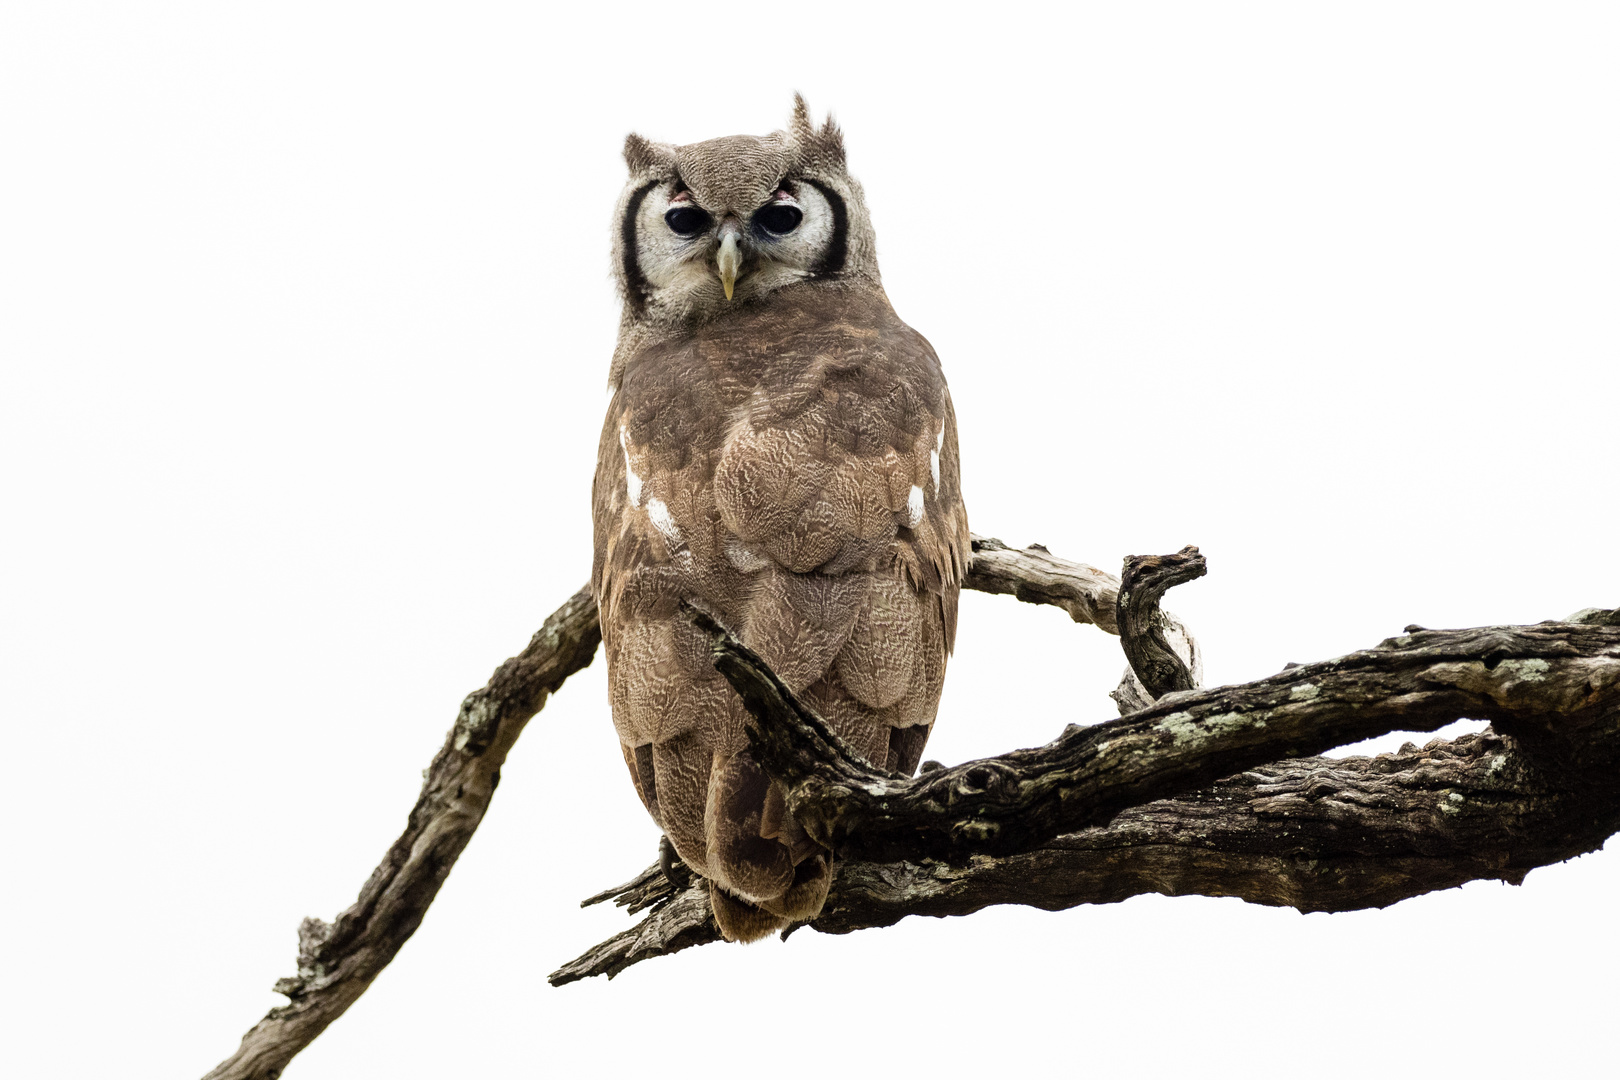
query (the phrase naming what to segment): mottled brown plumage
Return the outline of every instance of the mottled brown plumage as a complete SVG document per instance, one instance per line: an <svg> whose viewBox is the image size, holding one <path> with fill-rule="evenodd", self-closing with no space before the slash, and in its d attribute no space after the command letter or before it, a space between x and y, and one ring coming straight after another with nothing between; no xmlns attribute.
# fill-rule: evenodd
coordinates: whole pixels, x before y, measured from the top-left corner
<svg viewBox="0 0 1620 1080"><path fill-rule="evenodd" d="M613 717L633 784L685 863L710 880L717 918L728 938L749 940L819 911L831 879L831 855L806 836L747 750L742 703L710 663L707 642L676 610L683 598L698 601L724 620L869 761L908 774L916 767L939 701L969 551L954 416L940 364L928 342L896 317L882 290L861 189L845 171L841 136L831 122L815 130L800 99L789 132L673 147L629 137L625 155L632 174L621 202L616 259L626 301L594 486L595 588L601 612ZM741 265L730 301L723 290L727 235ZM708 217L705 230L679 233L695 210Z"/></svg>

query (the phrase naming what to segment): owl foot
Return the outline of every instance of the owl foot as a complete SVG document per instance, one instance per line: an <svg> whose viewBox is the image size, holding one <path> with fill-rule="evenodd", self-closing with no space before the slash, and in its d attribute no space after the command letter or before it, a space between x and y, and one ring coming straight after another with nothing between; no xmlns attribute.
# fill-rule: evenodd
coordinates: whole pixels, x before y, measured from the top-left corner
<svg viewBox="0 0 1620 1080"><path fill-rule="evenodd" d="M674 889L684 889L691 883L692 875L691 871L681 859L667 835L660 837L659 848L659 865L666 880Z"/></svg>

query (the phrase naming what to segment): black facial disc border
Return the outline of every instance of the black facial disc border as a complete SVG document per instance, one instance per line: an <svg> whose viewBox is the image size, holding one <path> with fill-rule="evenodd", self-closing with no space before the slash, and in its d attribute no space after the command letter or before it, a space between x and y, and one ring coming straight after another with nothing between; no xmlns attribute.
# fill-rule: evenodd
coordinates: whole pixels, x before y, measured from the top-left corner
<svg viewBox="0 0 1620 1080"><path fill-rule="evenodd" d="M846 205L841 195L830 186L812 178L804 177L803 182L808 183L821 193L831 206L833 215L833 235L826 251L811 271L815 277L835 277L843 271L847 257L848 218Z"/></svg>
<svg viewBox="0 0 1620 1080"><path fill-rule="evenodd" d="M628 201L621 228L623 270L628 301L633 311L639 314L644 308L651 291L649 283L640 269L636 251L637 233L637 220L639 209L648 193L659 184L659 180L652 180L633 191Z"/></svg>

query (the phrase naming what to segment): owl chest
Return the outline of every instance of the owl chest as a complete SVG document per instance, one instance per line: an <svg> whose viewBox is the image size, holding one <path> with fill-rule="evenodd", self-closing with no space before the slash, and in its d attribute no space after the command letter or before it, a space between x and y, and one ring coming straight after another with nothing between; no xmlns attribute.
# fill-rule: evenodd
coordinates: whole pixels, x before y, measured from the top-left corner
<svg viewBox="0 0 1620 1080"><path fill-rule="evenodd" d="M899 531L920 520L937 425L924 409L897 408L915 397L901 381L858 363L811 360L789 369L767 368L747 380L725 370L708 379L691 370L684 385L623 402L619 437L624 476L622 535L638 544L644 561L694 572L754 575L773 567L795 573L846 573L876 566Z"/></svg>

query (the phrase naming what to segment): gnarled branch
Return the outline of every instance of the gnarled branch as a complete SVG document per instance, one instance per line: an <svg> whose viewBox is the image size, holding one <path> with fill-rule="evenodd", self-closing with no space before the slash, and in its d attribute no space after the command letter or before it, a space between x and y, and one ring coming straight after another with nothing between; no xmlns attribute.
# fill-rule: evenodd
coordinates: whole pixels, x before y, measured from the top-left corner
<svg viewBox="0 0 1620 1080"><path fill-rule="evenodd" d="M1155 701L1167 693L1189 691L1198 685L1188 663L1173 649L1167 636L1167 619L1158 606L1162 596L1170 588L1203 576L1207 571L1206 561L1197 548L1189 545L1172 556L1131 556L1125 560L1116 602L1116 620L1124 652L1145 692Z"/></svg>
<svg viewBox="0 0 1620 1080"><path fill-rule="evenodd" d="M366 883L357 901L332 924L310 917L299 927L298 975L279 980L274 988L290 997L290 1004L272 1010L244 1036L238 1051L209 1073L205 1080L274 1080L290 1060L358 998L416 929L487 808L507 753L528 721L569 675L589 664L601 639L596 606L587 586L554 612L522 653L499 666L487 686L465 699L455 724L426 773L422 791L404 830ZM1095 622L1111 631L1118 580L1091 567L1055 558L1039 546L1019 552L991 539L974 539L990 553L974 561L967 587L1017 594L1063 605L1078 622Z"/></svg>
<svg viewBox="0 0 1620 1080"><path fill-rule="evenodd" d="M1620 809L1614 796L1595 797L1589 786L1568 786L1524 757L1510 738L1489 731L1372 758L1300 759L1262 766L1186 795L1127 809L1106 826L1061 836L1034 850L1000 858L979 856L963 867L928 861L843 862L822 913L808 925L829 934L891 925L908 915L963 916L1000 903L1058 910L1085 904L1115 903L1139 894L1228 896L1306 911L1343 911L1386 906L1403 899L1485 878L1519 884L1529 870L1595 850L1620 827ZM615 974L632 963L720 939L696 889L659 908L635 929L597 947L549 976L555 986L597 974Z"/></svg>
<svg viewBox="0 0 1620 1080"><path fill-rule="evenodd" d="M485 688L469 696L432 765L406 827L350 907L332 925L310 918L301 926L298 975L276 983L291 1003L272 1011L245 1036L238 1051L209 1074L209 1078L276 1078L291 1059L359 996L415 930L488 807L503 761L527 721L570 674L588 665L601 638L594 602L584 589L550 617L522 654L501 665ZM1325 904L1332 890L1318 881L1316 893L1306 887L1311 848L1305 839L1283 854L1241 848L1253 864L1211 862L1205 839L1226 834L1198 816L1239 800L1221 787L1255 775L1275 775L1263 798L1284 799L1296 784L1309 805L1356 805L1356 784L1341 786L1341 800L1311 799L1323 784L1306 762L1286 762L1214 784L1212 796L1186 796L1126 809L1106 827L1089 829L1011 857L976 856L965 867L925 861L844 862L827 907L812 925L829 933L890 924L907 914L958 914L996 903L1031 903L1046 907L1123 897L1133 891L1204 892L1270 902ZM596 899L614 898L634 911L653 909L642 922L554 974L554 983L618 971L638 961L719 939L702 885L674 886L657 866ZM990 539L974 538L975 557L965 587L1063 607L1074 618L1117 634L1118 580L1100 570L1054 557L1038 545L1018 552ZM1520 814L1511 855L1499 857L1483 833L1461 839L1445 884L1493 874L1514 881L1526 868L1589 849L1614 830L1612 812L1553 813L1526 789L1533 813ZM1392 844L1409 834L1428 847L1409 857L1389 847L1342 856L1363 859L1363 871L1411 881L1344 891L1343 907L1366 906L1445 886L1419 862L1433 857L1433 841L1410 828L1418 813L1448 814L1444 806L1423 812L1420 800L1405 819L1388 825ZM1177 620L1165 614L1166 633L1198 681L1197 647ZM1491 764L1526 760L1509 742L1510 753L1492 755L1485 768L1507 777L1538 775L1531 769ZM1586 730L1593 754L1613 736L1613 716L1606 713ZM1335 812L1348 850L1368 829ZM1620 623L1620 614L1592 611L1579 620L1596 628ZM1435 778L1439 751L1409 770ZM1259 828L1293 836L1257 809ZM1494 653L1479 662L1490 671L1514 656ZM1144 693L1129 674L1115 696ZM1518 735L1529 743L1540 728L1529 722ZM1494 805L1483 795L1460 814ZM1581 788L1562 775L1552 787ZM1184 814L1169 808L1185 805L1204 808ZM1277 881L1299 881L1288 893ZM1344 773L1344 762L1321 765Z"/></svg>
<svg viewBox="0 0 1620 1080"><path fill-rule="evenodd" d="M1290 708L1302 714L1355 712L1355 696L1323 698L1324 674L1373 688L1385 681L1387 697L1358 703L1382 706L1386 721L1404 729L1447 700L1484 703L1497 725L1483 733L1368 758L1282 760L1257 766L1176 795L1123 809L1107 823L1050 839L1038 847L1005 856L976 855L962 864L911 858L842 861L826 905L810 927L831 934L889 925L909 915L956 916L1007 903L1057 910L1087 903L1112 903L1143 893L1226 896L1313 912L1370 908L1481 878L1519 883L1529 870L1595 850L1620 828L1620 792L1612 781L1620 761L1620 613L1593 610L1573 616L1582 622L1412 634L1336 661L1290 670L1259 683L1178 696L1163 707L1181 712L1194 696L1226 716L1255 699L1254 688L1284 680ZM694 890L675 905L668 884L638 898L654 912L636 928L634 958L622 946L628 934L598 946L550 976L557 985L720 938ZM1429 689L1406 693L1400 684L1415 678Z"/></svg>
<svg viewBox="0 0 1620 1080"><path fill-rule="evenodd" d="M1620 635L1606 628L1559 623L1410 634L1341 658L1303 666L1242 686L1173 694L1127 717L1086 727L1072 726L1048 745L903 778L873 767L856 755L749 650L710 618L697 611L691 615L712 636L715 663L749 707L749 742L762 768L788 786L787 803L808 834L841 857L885 861L925 858L960 864L974 854L1007 855L1036 847L1058 835L1105 823L1121 810L1183 792L1267 762L1326 750L1395 730L1431 731L1461 718L1492 719L1501 728L1533 736L1539 725L1567 731L1620 709Z"/></svg>
<svg viewBox="0 0 1620 1080"><path fill-rule="evenodd" d="M1012 549L997 539L974 535L970 541L973 555L964 588L992 594L1010 595L1026 603L1055 606L1067 612L1076 623L1093 624L1111 634L1118 634L1116 614L1119 579L1095 567L1053 556L1044 545L1034 544L1024 549Z"/></svg>
<svg viewBox="0 0 1620 1080"><path fill-rule="evenodd" d="M208 1074L203 1080L276 1080L287 1063L357 999L415 931L487 809L508 752L525 725L566 678L590 664L601 638L595 602L587 586L551 615L523 652L500 665L484 688L466 697L453 726L425 775L422 790L405 829L363 887L355 903L330 924L308 917L299 928L298 975L277 981L275 989L291 998L289 1004L272 1010L245 1035L237 1051Z"/></svg>
<svg viewBox="0 0 1620 1080"><path fill-rule="evenodd" d="M1075 622L1095 625L1111 634L1120 634L1118 616L1121 579L1094 567L1053 556L1045 546L1035 543L1024 549L1011 549L995 538L972 536L973 559L963 588L999 595L1011 595L1023 602L1055 606L1067 612ZM1172 613L1160 611L1152 618L1165 644L1186 668L1193 687L1201 684L1202 662L1197 643L1185 626ZM1117 688L1111 694L1123 716L1151 704L1159 695L1145 688L1132 663L1126 670Z"/></svg>

